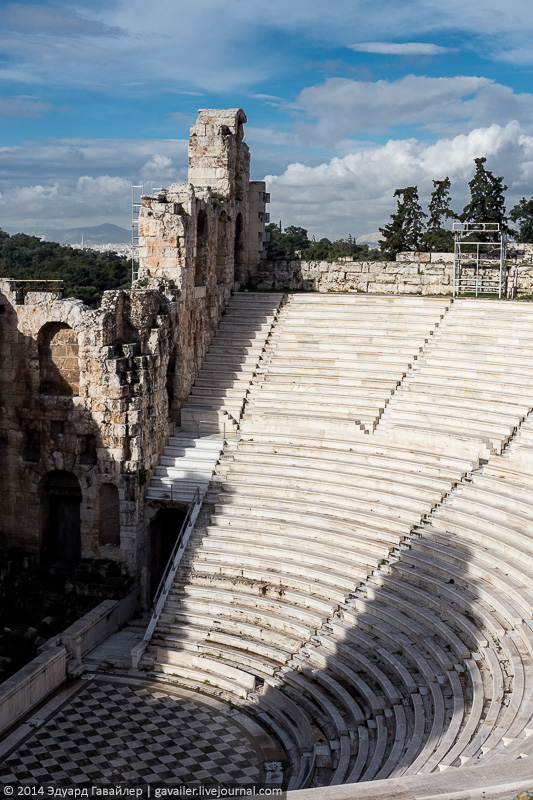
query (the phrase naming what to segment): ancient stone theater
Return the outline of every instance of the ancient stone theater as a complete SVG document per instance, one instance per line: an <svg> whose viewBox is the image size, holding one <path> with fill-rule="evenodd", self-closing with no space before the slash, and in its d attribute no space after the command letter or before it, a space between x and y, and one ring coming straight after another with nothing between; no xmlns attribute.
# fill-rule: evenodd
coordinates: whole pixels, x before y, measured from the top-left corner
<svg viewBox="0 0 533 800"><path fill-rule="evenodd" d="M128 595L103 601L72 625L40 646L38 656L0 686L0 785L250 786L260 791L286 789L295 800L510 799L533 785L533 304L522 300L532 265L514 258L501 300L452 294L449 261L424 264L414 253L391 263L321 265L269 264L264 253L267 194L262 182L251 182L242 109L201 110L189 140L189 180L142 198L139 219L139 270L131 289L107 291L96 311L52 291L24 291L15 280L0 281L0 545L22 545L29 559L54 569L112 562L130 582Z"/></svg>

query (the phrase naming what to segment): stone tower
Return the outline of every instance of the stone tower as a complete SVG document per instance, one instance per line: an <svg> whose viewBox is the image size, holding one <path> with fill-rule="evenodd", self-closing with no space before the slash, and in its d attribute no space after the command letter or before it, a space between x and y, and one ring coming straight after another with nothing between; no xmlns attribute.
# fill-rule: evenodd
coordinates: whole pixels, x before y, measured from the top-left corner
<svg viewBox="0 0 533 800"><path fill-rule="evenodd" d="M189 182L172 186L156 195L143 197L139 223L140 257L140 277L167 277L197 298L207 296L210 304L226 300L229 291L247 281L250 269L263 257L264 227L268 219L264 206L268 200L264 183L249 181L250 154L244 139L245 116L243 109L211 109L199 111L197 122L191 129L189 141Z"/></svg>

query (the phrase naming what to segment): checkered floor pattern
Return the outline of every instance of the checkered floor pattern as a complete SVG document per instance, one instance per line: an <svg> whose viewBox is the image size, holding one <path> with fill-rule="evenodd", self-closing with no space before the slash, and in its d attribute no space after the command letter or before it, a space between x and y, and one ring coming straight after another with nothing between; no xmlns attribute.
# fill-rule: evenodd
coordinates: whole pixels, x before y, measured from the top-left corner
<svg viewBox="0 0 533 800"><path fill-rule="evenodd" d="M257 785L261 782L259 759L251 743L242 730L227 716L206 705L189 701L153 687L132 686L94 680L4 760L0 768L0 785L21 783L47 785L120 784L135 787L143 784L186 785L204 784Z"/></svg>

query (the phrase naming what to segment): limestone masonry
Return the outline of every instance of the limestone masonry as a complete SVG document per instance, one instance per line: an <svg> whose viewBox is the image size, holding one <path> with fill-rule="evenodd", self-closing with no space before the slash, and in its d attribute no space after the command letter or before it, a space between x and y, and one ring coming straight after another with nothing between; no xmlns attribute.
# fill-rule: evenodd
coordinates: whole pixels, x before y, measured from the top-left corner
<svg viewBox="0 0 533 800"><path fill-rule="evenodd" d="M321 292L350 291L378 293L437 295L451 294L453 289L454 253L403 252L397 254L396 261L353 261L346 259L330 262L292 260L260 261L252 270L251 281L262 290L317 291ZM533 244L517 244L510 247L507 254L509 266L507 280L507 292L510 296L515 285L517 297L533 295Z"/></svg>
<svg viewBox="0 0 533 800"><path fill-rule="evenodd" d="M110 559L118 562L145 587L150 576L145 514L145 494L149 479L168 437L169 421L180 424L180 412L232 291L248 280L249 270L263 255L266 192L263 182L249 182L249 150L243 139L244 113L241 109L201 110L189 142L189 183L175 184L156 195L143 197L140 218L140 274L136 289L106 292L100 308L92 312L79 301L66 299L53 292L23 292L15 281L0 281L0 490L2 494L0 544L20 545L40 561L76 563L81 559Z"/></svg>

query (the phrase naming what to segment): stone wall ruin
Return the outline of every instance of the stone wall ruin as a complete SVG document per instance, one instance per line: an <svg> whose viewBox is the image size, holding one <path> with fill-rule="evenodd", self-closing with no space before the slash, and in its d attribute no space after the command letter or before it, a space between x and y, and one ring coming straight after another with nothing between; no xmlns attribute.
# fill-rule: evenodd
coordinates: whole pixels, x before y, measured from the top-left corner
<svg viewBox="0 0 533 800"><path fill-rule="evenodd" d="M401 252L397 256L396 261L353 261L347 258L334 261L277 260L273 261L263 260L257 263L250 274L250 283L264 291L284 291L353 292L400 294L451 295L453 291L454 253ZM516 297L530 297L533 293L533 244L512 245L507 254L508 272L507 286L509 294L516 286Z"/></svg>
<svg viewBox="0 0 533 800"><path fill-rule="evenodd" d="M99 309L89 310L81 301L62 298L59 292L24 292L15 280L0 280L0 546L21 545L32 558L47 563L100 559L114 560L143 587L150 585L150 559L145 502L146 488L168 437L170 421L179 424L181 411L230 294L249 279L250 267L262 257L267 196L263 182L249 182L249 150L243 139L244 113L241 109L201 110L189 143L189 181L143 198L139 224L140 244L139 280L133 289L106 291Z"/></svg>

